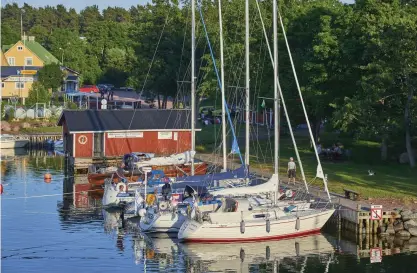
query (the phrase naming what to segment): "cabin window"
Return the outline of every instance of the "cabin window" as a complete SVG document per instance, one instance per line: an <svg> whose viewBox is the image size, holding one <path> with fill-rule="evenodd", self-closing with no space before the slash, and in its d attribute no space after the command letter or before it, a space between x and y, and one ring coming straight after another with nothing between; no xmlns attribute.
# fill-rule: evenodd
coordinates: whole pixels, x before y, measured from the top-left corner
<svg viewBox="0 0 417 273"><path fill-rule="evenodd" d="M15 89L24 89L25 85L24 86L24 82L16 82L15 85Z"/></svg>
<svg viewBox="0 0 417 273"><path fill-rule="evenodd" d="M5 83L2 82L1 85L2 89L3 88L5 87Z"/></svg>
<svg viewBox="0 0 417 273"><path fill-rule="evenodd" d="M18 46L17 49L19 51L23 51L23 46Z"/></svg>
<svg viewBox="0 0 417 273"><path fill-rule="evenodd" d="M14 66L15 64L15 57L8 57L8 59L7 59L10 66Z"/></svg>
<svg viewBox="0 0 417 273"><path fill-rule="evenodd" d="M31 57L26 57L25 60L25 65L28 66L29 66L33 65L33 58Z"/></svg>

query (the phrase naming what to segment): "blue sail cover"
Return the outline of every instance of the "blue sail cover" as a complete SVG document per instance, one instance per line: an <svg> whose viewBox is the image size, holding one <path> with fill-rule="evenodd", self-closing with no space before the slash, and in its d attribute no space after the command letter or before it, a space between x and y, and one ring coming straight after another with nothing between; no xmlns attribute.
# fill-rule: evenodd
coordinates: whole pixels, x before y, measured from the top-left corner
<svg viewBox="0 0 417 273"><path fill-rule="evenodd" d="M203 175L199 175L184 177L180 177L176 179L176 183L184 183L192 185L195 183L198 184L202 184L208 187L218 187L217 182L223 180L240 179L244 179L249 177L249 169L243 165L237 169L221 173L216 173Z"/></svg>

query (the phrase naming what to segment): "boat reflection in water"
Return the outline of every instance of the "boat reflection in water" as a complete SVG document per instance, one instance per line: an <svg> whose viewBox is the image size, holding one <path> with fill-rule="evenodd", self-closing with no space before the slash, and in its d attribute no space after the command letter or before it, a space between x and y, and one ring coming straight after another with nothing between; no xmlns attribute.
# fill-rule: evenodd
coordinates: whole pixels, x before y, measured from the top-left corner
<svg viewBox="0 0 417 273"><path fill-rule="evenodd" d="M158 234L157 237L151 237L145 234L140 234L134 240L134 248L136 264L141 263L151 265L158 261L161 270L161 263L167 265L165 269L169 269L169 265L177 256L182 256L186 257L183 265L175 264L176 268L181 267L188 270L192 268L193 272L249 272L253 266L259 266L263 264L273 267L276 266L283 266L291 271L298 272L300 265L298 261L302 261L301 268L310 256L311 257L328 260L328 264L333 258L334 248L327 238L320 233L313 235L285 240L249 243L211 244L196 244L198 243L186 244L180 243L177 239L164 234ZM298 267L291 270L289 269L296 266Z"/></svg>

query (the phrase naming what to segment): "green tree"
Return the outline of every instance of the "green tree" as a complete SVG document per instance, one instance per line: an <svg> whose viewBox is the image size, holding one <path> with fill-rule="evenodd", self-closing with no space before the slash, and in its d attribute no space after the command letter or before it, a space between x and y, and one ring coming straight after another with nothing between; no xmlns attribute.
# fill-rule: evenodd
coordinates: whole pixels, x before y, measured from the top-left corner
<svg viewBox="0 0 417 273"><path fill-rule="evenodd" d="M64 75L61 69L59 64L52 63L52 64L45 65L42 69L39 70L38 75L38 79L41 84L46 88L49 89L49 88L55 91L62 85Z"/></svg>
<svg viewBox="0 0 417 273"><path fill-rule="evenodd" d="M34 82L32 85L28 95L27 102L28 105L32 105L36 103L49 103L51 99L51 94L46 87L45 87L39 82Z"/></svg>

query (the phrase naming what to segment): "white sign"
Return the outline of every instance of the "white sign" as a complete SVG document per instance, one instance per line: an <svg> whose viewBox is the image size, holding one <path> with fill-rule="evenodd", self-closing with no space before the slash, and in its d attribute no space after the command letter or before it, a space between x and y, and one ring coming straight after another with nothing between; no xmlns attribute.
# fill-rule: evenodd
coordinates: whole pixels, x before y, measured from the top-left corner
<svg viewBox="0 0 417 273"><path fill-rule="evenodd" d="M14 82L32 82L34 81L33 77L10 77L6 79L3 81Z"/></svg>
<svg viewBox="0 0 417 273"><path fill-rule="evenodd" d="M371 205L371 220L381 220L382 218L382 205Z"/></svg>
<svg viewBox="0 0 417 273"><path fill-rule="evenodd" d="M370 253L370 262L373 263L378 263L382 262L382 249L380 248L371 248Z"/></svg>
<svg viewBox="0 0 417 273"><path fill-rule="evenodd" d="M108 133L108 138L143 138L143 132L127 132L125 133Z"/></svg>
<svg viewBox="0 0 417 273"><path fill-rule="evenodd" d="M178 139L178 132L174 132L174 141L177 141Z"/></svg>
<svg viewBox="0 0 417 273"><path fill-rule="evenodd" d="M172 139L172 132L158 132L158 139Z"/></svg>

